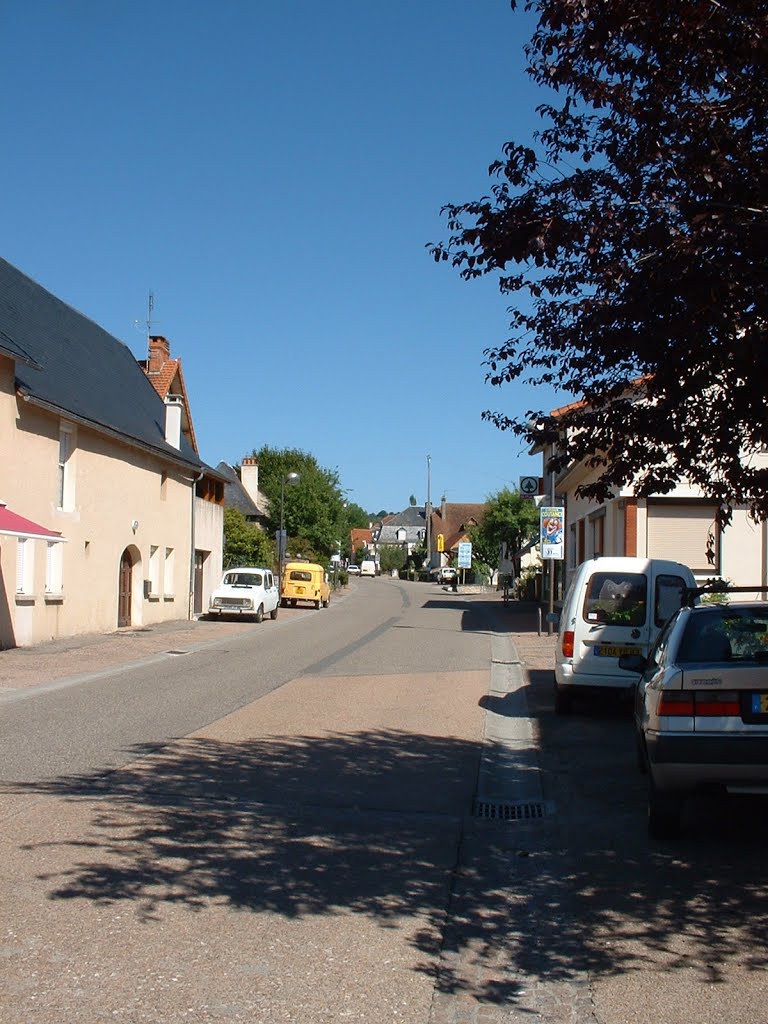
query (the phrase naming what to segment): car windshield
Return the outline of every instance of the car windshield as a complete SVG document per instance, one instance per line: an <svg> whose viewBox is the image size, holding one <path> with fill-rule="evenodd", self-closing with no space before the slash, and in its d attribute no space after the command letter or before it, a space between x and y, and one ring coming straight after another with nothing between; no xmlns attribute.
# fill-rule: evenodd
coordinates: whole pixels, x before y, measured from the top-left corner
<svg viewBox="0 0 768 1024"><path fill-rule="evenodd" d="M768 608L732 608L725 606L704 610L691 615L682 638L677 658L680 663L737 661L744 662L768 661Z"/></svg>
<svg viewBox="0 0 768 1024"><path fill-rule="evenodd" d="M641 626L646 622L646 602L647 582L646 575L616 571L616 572L596 572L590 577L582 615L587 622L614 625Z"/></svg>
<svg viewBox="0 0 768 1024"><path fill-rule="evenodd" d="M263 578L261 574L253 573L236 573L232 572L225 575L224 580L224 585L237 586L259 586L263 583Z"/></svg>

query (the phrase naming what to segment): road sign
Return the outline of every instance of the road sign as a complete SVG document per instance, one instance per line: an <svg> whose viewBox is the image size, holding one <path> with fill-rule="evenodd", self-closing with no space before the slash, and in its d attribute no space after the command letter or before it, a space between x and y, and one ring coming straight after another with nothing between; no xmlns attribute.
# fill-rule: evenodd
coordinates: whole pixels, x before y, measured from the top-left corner
<svg viewBox="0 0 768 1024"><path fill-rule="evenodd" d="M458 568L471 568L472 562L472 546L471 542L460 542L458 546L458 560L457 564Z"/></svg>
<svg viewBox="0 0 768 1024"><path fill-rule="evenodd" d="M519 485L520 494L525 497L535 497L539 492L539 478L534 476L520 476Z"/></svg>

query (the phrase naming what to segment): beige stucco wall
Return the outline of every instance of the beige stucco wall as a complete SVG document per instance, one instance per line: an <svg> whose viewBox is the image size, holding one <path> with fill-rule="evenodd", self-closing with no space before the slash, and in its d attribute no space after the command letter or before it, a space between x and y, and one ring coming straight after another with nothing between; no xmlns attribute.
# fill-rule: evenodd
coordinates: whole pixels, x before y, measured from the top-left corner
<svg viewBox="0 0 768 1024"><path fill-rule="evenodd" d="M70 481L71 508L57 509L57 489L60 418L16 397L13 386L13 363L0 358L0 497L13 511L65 536L61 595L45 594L46 543L34 540L34 566L32 594L20 600L16 595L17 541L13 538L0 536L0 565L5 613L0 603L0 645L26 645L78 633L110 631L117 628L119 564L124 549L129 548L133 557L131 626L148 625L159 621L188 617L191 553L192 473L161 458L80 425L73 425L74 448L67 470ZM144 597L144 580L149 578L152 547L158 550L159 589L150 599ZM171 552L164 580L166 548Z"/></svg>
<svg viewBox="0 0 768 1024"><path fill-rule="evenodd" d="M732 523L722 534L720 544L720 568L722 577L739 586L762 585L768 584L768 534L764 524L755 524L744 509L736 508L733 513ZM589 515L604 506L575 496L576 486L595 478L597 471L588 472L582 467L576 467L567 474L557 486L558 501L562 495L566 506L566 565L570 566L568 547L572 536L571 525L585 519L585 557L591 557L594 553L590 548ZM627 487L605 505L606 512L603 555L624 555L624 523L623 499L633 495L633 488ZM637 516L637 555L652 557L654 552L648 550L647 506L643 499L638 499ZM680 500L705 497L699 489L681 484L663 497ZM759 460L768 465L768 457L760 455Z"/></svg>
<svg viewBox="0 0 768 1024"><path fill-rule="evenodd" d="M207 552L203 570L203 583L202 606L203 610L207 609L212 591L221 582L223 558L223 506L195 497L195 550Z"/></svg>

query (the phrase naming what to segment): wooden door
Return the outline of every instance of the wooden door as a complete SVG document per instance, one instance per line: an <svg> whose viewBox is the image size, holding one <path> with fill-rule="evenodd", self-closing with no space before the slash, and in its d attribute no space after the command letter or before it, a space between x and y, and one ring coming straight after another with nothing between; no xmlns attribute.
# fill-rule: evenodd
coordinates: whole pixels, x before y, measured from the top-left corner
<svg viewBox="0 0 768 1024"><path fill-rule="evenodd" d="M194 597L193 610L194 614L202 614L203 610L203 570L206 554L201 551L195 551L194 568Z"/></svg>
<svg viewBox="0 0 768 1024"><path fill-rule="evenodd" d="M131 625L132 583L132 569L133 565L131 557L127 549L123 553L120 564L119 585L118 627L123 627Z"/></svg>

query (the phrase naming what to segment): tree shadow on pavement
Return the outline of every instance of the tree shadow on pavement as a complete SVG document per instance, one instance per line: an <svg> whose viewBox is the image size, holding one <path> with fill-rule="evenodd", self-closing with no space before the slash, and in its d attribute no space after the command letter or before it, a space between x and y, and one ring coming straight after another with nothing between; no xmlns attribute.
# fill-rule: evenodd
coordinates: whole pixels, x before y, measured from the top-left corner
<svg viewBox="0 0 768 1024"><path fill-rule="evenodd" d="M568 811L542 823L502 826L455 816L456 794L466 795L468 765L477 756L476 744L431 736L384 731L314 737L273 737L234 743L195 738L173 743L159 752L135 749L136 761L114 773L64 777L37 784L6 786L5 792L51 795L94 804L87 834L25 848L32 866L41 846L71 847L72 862L44 878L50 900L86 899L102 905L130 900L143 920L160 916L164 905L182 905L195 912L213 904L296 919L310 915L363 914L390 928L408 917L415 928L414 945L425 957L417 968L433 977L439 992L469 994L478 1001L514 1005L527 981L573 981L585 969L595 976L612 976L629 971L691 969L710 984L721 979L723 963L736 956L753 971L768 967L768 893L763 885L765 826L665 848L645 840L641 810L618 791L623 777L615 763L625 757L626 728L612 719L580 723L589 751L578 764L600 775L586 791L570 766L553 793L558 801L570 799ZM550 729L579 728L579 722L557 723L542 716L545 747ZM549 770L558 772L557 754L544 752Z"/></svg>

